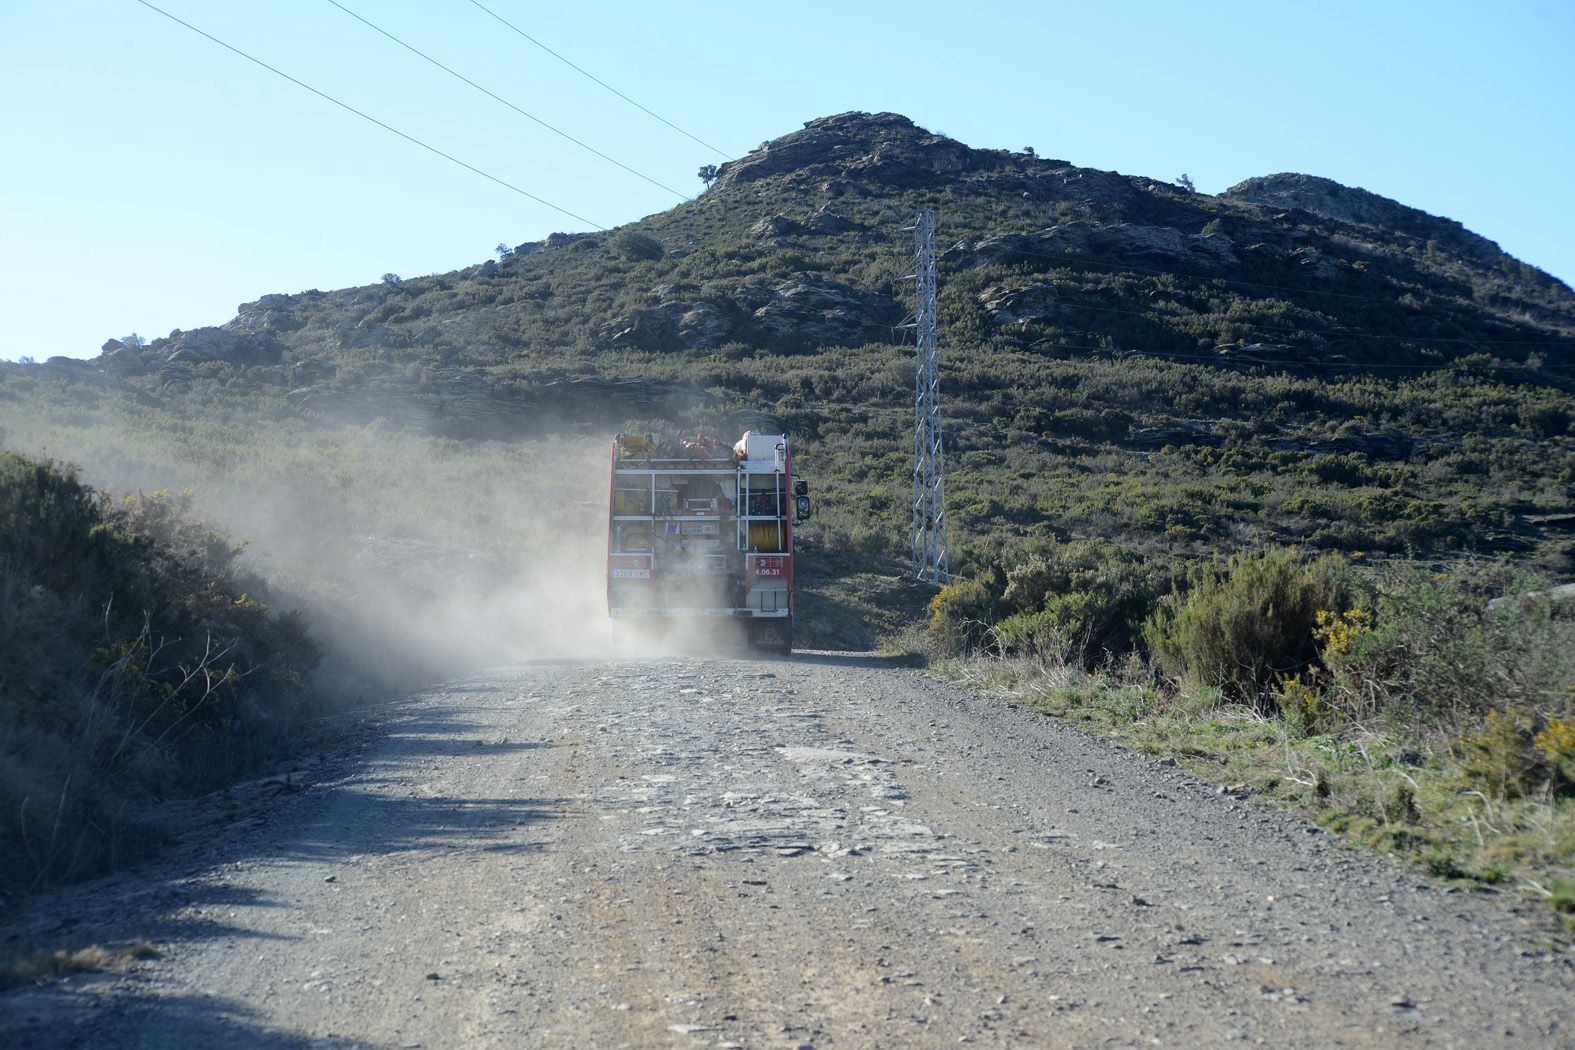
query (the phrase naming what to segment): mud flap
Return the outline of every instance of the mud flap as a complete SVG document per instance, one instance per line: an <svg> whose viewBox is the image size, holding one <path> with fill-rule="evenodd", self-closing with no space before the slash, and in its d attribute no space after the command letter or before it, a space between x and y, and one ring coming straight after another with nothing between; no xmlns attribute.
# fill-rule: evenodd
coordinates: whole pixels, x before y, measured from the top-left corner
<svg viewBox="0 0 1575 1050"><path fill-rule="evenodd" d="M792 653L792 621L791 617L752 619L748 623L748 635L750 646L754 648L784 654Z"/></svg>

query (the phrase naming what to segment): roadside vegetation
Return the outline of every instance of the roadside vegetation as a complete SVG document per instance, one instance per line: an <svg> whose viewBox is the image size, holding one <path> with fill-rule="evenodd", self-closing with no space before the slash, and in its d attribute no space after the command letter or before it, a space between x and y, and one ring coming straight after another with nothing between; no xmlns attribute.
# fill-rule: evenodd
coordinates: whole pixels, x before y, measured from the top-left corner
<svg viewBox="0 0 1575 1050"><path fill-rule="evenodd" d="M127 945L107 948L98 944L79 949L37 950L29 954L0 964L0 990L32 984L46 979L75 973L98 972L124 968L135 960L159 957L160 953L149 941L141 940Z"/></svg>
<svg viewBox="0 0 1575 1050"><path fill-rule="evenodd" d="M1344 558L1271 547L1165 573L1110 545L1048 544L1007 559L979 578L953 583L934 595L927 622L892 641L892 650L921 655L940 673L1159 755L1174 756L1233 795L1255 795L1295 809L1350 839L1413 862L1432 875L1467 888L1512 888L1547 903L1575 930L1575 604L1575 597L1552 593L1542 577L1499 561L1397 562L1366 568Z"/></svg>
<svg viewBox="0 0 1575 1050"><path fill-rule="evenodd" d="M107 870L149 852L163 836L158 803L230 783L280 751L324 702L307 683L320 654L295 614L273 611L260 596L257 583L235 573L236 545L193 519L182 495L162 492L117 499L88 487L67 467L6 452L0 456L0 734L0 895Z"/></svg>

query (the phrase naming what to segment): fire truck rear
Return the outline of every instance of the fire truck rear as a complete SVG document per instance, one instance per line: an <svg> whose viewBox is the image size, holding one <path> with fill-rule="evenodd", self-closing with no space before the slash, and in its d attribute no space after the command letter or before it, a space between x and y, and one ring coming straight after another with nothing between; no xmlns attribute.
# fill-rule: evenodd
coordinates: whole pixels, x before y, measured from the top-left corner
<svg viewBox="0 0 1575 1050"><path fill-rule="evenodd" d="M791 651L793 623L793 527L812 511L805 481L793 479L791 450L787 435L763 435L750 431L730 449L703 435L690 440L666 441L651 435L619 434L612 445L607 582L609 614L615 619L658 623L681 619L739 623L754 646L784 652Z"/></svg>

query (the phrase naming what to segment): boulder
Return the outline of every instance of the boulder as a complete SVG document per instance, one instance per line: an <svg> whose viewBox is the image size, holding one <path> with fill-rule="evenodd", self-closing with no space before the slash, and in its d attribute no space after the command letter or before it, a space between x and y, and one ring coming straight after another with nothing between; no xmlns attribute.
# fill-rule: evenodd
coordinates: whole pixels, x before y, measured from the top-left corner
<svg viewBox="0 0 1575 1050"><path fill-rule="evenodd" d="M293 331L303 326L304 322L294 312L295 301L293 297L280 294L268 294L253 302L241 304L238 308L237 316L222 327L246 334L278 331L283 332Z"/></svg>
<svg viewBox="0 0 1575 1050"><path fill-rule="evenodd" d="M1006 235L974 243L962 241L942 254L961 269L1003 263L1026 263L1042 270L1053 266L1060 256L1073 265L1084 259L1107 259L1147 264L1182 263L1190 269L1214 270L1240 264L1229 237L1223 234L1188 234L1169 227L1123 224L1106 225L1076 220L1034 233Z"/></svg>
<svg viewBox="0 0 1575 1050"><path fill-rule="evenodd" d="M1059 307L1053 285L1036 283L1019 287L996 285L986 288L976 298L992 322L1002 326L1015 325L1026 326L1050 322Z"/></svg>
<svg viewBox="0 0 1575 1050"><path fill-rule="evenodd" d="M952 139L930 133L903 116L892 113L849 112L806 122L804 129L761 144L744 157L721 165L711 192L775 175L831 176L850 175L854 180L876 176L887 182L927 184L968 169L975 161L974 151Z"/></svg>
<svg viewBox="0 0 1575 1050"><path fill-rule="evenodd" d="M599 327L594 341L601 347L631 346L653 351L714 349L730 341L830 345L855 345L886 337L903 312L893 300L829 279L785 281L777 285L744 284L730 292L731 302L669 300L653 307L612 318Z"/></svg>
<svg viewBox="0 0 1575 1050"><path fill-rule="evenodd" d="M118 341L99 358L99 365L107 371L122 375L154 370L171 379L189 379L191 366L212 362L221 362L236 369L277 364L281 360L283 348L270 331L251 332L217 327L206 327L187 331L176 329L169 337L157 339L142 349Z"/></svg>
<svg viewBox="0 0 1575 1050"><path fill-rule="evenodd" d="M1130 428L1127 439L1128 444L1140 450L1157 450L1166 446L1180 446L1195 445L1216 446L1222 444L1225 438L1216 431L1216 424L1214 420L1193 418L1178 418L1152 424L1134 425Z"/></svg>
<svg viewBox="0 0 1575 1050"><path fill-rule="evenodd" d="M685 348L700 350L714 349L729 341L733 332L733 324L725 312L712 303L700 302L687 309L679 319L678 336Z"/></svg>
<svg viewBox="0 0 1575 1050"><path fill-rule="evenodd" d="M822 204L803 224L803 229L810 233L826 235L845 232L854 228L855 224L846 218L829 210L828 206Z"/></svg>
<svg viewBox="0 0 1575 1050"><path fill-rule="evenodd" d="M686 311L683 303L667 302L650 309L640 310L611 319L600 326L595 339L599 347L631 347L653 351L673 350L676 337L679 317Z"/></svg>
<svg viewBox="0 0 1575 1050"><path fill-rule="evenodd" d="M335 326L335 336L330 345L336 348L346 349L393 346L396 340L395 333L386 326L377 323L344 321Z"/></svg>
<svg viewBox="0 0 1575 1050"><path fill-rule="evenodd" d="M553 232L541 244L544 249L559 249L594 236L590 233L573 233ZM521 248L528 248L528 246L521 246Z"/></svg>
<svg viewBox="0 0 1575 1050"><path fill-rule="evenodd" d="M1360 188L1346 186L1333 180L1299 173L1279 173L1246 180L1226 190L1221 196L1233 200L1257 204L1270 209L1296 209L1329 219L1377 228L1392 238L1394 231L1408 234L1420 241L1433 241L1480 266L1497 266L1507 257L1497 243L1470 231L1457 221L1437 216Z"/></svg>
<svg viewBox="0 0 1575 1050"><path fill-rule="evenodd" d="M762 219L751 226L748 232L750 237L759 243L779 247L785 246L789 237L803 233L805 228L797 222L781 214L776 214Z"/></svg>
<svg viewBox="0 0 1575 1050"><path fill-rule="evenodd" d="M57 355L50 357L38 367L61 374L79 378L101 380L102 375L94 363L86 360Z"/></svg>
<svg viewBox="0 0 1575 1050"><path fill-rule="evenodd" d="M1329 278L1341 276L1352 268L1347 263L1327 255L1312 247L1308 246L1294 249L1289 256L1312 276L1318 278Z"/></svg>
<svg viewBox="0 0 1575 1050"><path fill-rule="evenodd" d="M770 298L752 311L753 326L762 335L778 339L786 338L814 345L855 345L889 336L891 328L901 316L901 309L893 300L829 279L789 281L770 289Z"/></svg>
<svg viewBox="0 0 1575 1050"><path fill-rule="evenodd" d="M144 355L142 348L114 339L105 342L102 352L94 364L106 374L119 378L143 374L151 370L151 365Z"/></svg>

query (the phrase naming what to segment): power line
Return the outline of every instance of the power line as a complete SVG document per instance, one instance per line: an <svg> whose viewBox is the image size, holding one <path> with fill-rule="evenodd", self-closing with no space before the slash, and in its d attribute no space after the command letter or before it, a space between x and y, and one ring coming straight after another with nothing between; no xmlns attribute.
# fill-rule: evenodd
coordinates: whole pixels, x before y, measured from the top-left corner
<svg viewBox="0 0 1575 1050"><path fill-rule="evenodd" d="M608 228L550 202L397 129L344 102L317 89L190 24L145 0L134 0L151 10L177 23L233 53L289 81L319 97L422 148L494 183L562 214L603 231Z"/></svg>
<svg viewBox="0 0 1575 1050"><path fill-rule="evenodd" d="M595 76L511 23L476 0L469 0L473 5L534 45L607 90L663 124L727 160L734 159L728 153L713 146L651 110Z"/></svg>
<svg viewBox="0 0 1575 1050"><path fill-rule="evenodd" d="M617 160L518 106L421 51L415 47L334 0L326 0L333 6L426 61L519 114L568 141L627 172L683 200L689 200L688 195L674 189Z"/></svg>
<svg viewBox="0 0 1575 1050"><path fill-rule="evenodd" d="M1238 364L1259 365L1270 367L1294 365L1320 369L1358 371L1380 370L1384 369L1395 370L1435 371L1461 367L1458 361L1427 364L1388 363L1328 362L1309 359L1288 359L1276 362L1236 361L1221 355L1185 354L1154 351L1133 350L1119 352L1131 356L1184 360L1200 360L1233 365ZM1059 343L1055 345L1067 348L1112 352L1107 348L1101 348ZM1575 365L1545 364L1538 367L1546 371L1571 368ZM1502 370L1505 366L1493 366Z"/></svg>

